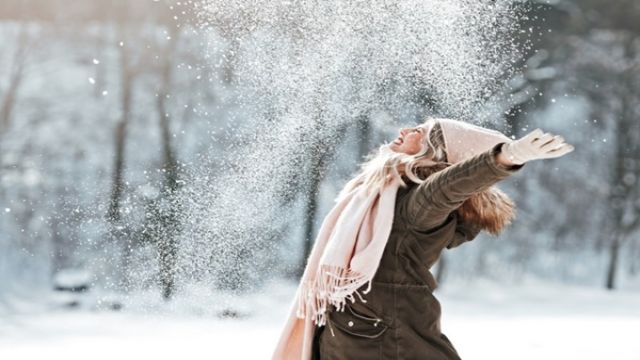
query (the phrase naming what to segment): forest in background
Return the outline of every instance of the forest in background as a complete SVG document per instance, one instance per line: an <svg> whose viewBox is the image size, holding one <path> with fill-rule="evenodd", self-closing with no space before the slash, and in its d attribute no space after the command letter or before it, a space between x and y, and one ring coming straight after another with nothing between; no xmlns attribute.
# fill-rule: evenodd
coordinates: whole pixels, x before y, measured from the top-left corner
<svg viewBox="0 0 640 360"><path fill-rule="evenodd" d="M216 187L224 170L234 166L235 146L252 142L252 117L245 114L234 88L237 62L245 45L236 28L221 18L206 22L194 15L198 3L171 1L100 1L4 0L0 8L0 304L12 294L28 295L31 288L47 289L60 284L60 274L75 272L88 274L90 285L125 292L156 289L168 300L184 285L196 281L216 289L242 290L257 287L266 279L279 276L298 277L317 229L332 200L366 154L394 135L398 126L418 123L424 116L439 113L426 88L421 98L405 99L407 105L359 114L332 143L319 138L316 148L301 150L298 165L291 171L292 185L274 192L278 200L271 211L287 215L255 229L256 236L235 240L198 233L192 207L216 207L216 198L192 191ZM640 4L634 1L565 1L529 3L521 28L524 33L516 33L524 55L502 92L486 99L501 107L504 117L491 125L517 138L536 128L563 135L577 150L563 159L528 164L525 172L499 186L517 201L518 219L498 239L483 235L469 244L444 255L436 270L443 285L450 279L484 277L506 282L528 277L614 288L636 285L640 276L640 120ZM199 241L209 254L193 257L191 243ZM207 201L191 203L184 198Z"/></svg>

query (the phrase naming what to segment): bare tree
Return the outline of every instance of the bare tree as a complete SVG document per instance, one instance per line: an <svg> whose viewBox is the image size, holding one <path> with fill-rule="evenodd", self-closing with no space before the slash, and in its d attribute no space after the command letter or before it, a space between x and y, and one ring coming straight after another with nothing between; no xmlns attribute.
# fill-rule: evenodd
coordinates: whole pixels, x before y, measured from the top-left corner
<svg viewBox="0 0 640 360"><path fill-rule="evenodd" d="M26 24L21 23L18 35L16 39L16 47L13 56L8 82L2 102L0 104L0 133L6 132L10 125L13 112L17 99L18 92L23 79L28 52L32 42L30 38Z"/></svg>
<svg viewBox="0 0 640 360"><path fill-rule="evenodd" d="M320 137L319 134L322 134L321 127L323 126L322 121L318 120L314 122L314 126L308 141L308 157L307 162L308 170L307 172L308 176L305 185L305 204L303 228L303 252L296 276L300 276L303 274L307 259L311 251L315 238L315 223L317 215L318 195L319 190L328 162L332 156L336 146L341 140L344 127L338 130L338 136L331 139L331 137Z"/></svg>
<svg viewBox="0 0 640 360"><path fill-rule="evenodd" d="M571 37L576 57L568 65L575 75L581 90L593 105L591 110L594 117L606 120L613 136L609 150L611 168L609 182L607 202L607 215L603 220L601 238L608 248L609 256L609 264L606 271L606 289L615 289L621 247L640 226L640 203L636 201L638 182L640 175L640 126L637 120L640 114L636 105L640 99L640 41L630 32L622 30L595 30L585 38Z"/></svg>
<svg viewBox="0 0 640 360"><path fill-rule="evenodd" d="M115 154L112 178L112 188L108 213L108 220L113 223L119 222L121 218L120 211L120 206L124 185L123 175L125 160L125 150L127 134L127 130L130 122L133 90L133 84L135 76L134 70L131 61L131 52L130 45L119 40L117 45L120 50L121 92L121 116L116 126L115 133Z"/></svg>
<svg viewBox="0 0 640 360"><path fill-rule="evenodd" d="M160 198L165 204L160 220L160 226L163 230L156 239L159 253L160 275L163 297L166 299L170 299L175 290L175 273L177 250L176 237L178 229L177 203L174 198L178 187L178 165L172 143L172 135L169 110L167 104L172 84L172 72L177 44L180 33L176 27L170 27L171 31L168 39L168 43L162 51L160 69L159 67L160 85L156 99L156 105L158 113L162 147L162 169L164 176Z"/></svg>
<svg viewBox="0 0 640 360"><path fill-rule="evenodd" d="M115 47L119 49L120 93L121 115L114 132L114 160L112 172L112 183L107 215L107 220L109 224L109 236L113 242L121 247L121 254L120 265L117 271L119 279L119 287L125 290L129 288L128 270L135 243L130 226L122 219L121 210L125 188L124 173L126 161L125 157L128 132L132 116L133 89L138 70L133 59L132 37L125 36L127 24L123 22L118 22L117 36Z"/></svg>
<svg viewBox="0 0 640 360"><path fill-rule="evenodd" d="M314 224L317 216L318 193L322 178L322 174L326 164L326 155L315 153L310 155L309 167L310 167L309 175L306 192L306 201L304 213L303 232L304 236L303 247L303 251L301 260L297 275L301 276L304 271L307 259L311 251L314 241L315 228Z"/></svg>

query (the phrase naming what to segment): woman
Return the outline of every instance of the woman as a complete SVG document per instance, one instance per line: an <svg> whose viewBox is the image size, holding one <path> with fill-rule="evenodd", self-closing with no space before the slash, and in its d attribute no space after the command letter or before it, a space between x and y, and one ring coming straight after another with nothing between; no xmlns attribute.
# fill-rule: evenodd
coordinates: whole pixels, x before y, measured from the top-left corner
<svg viewBox="0 0 640 360"><path fill-rule="evenodd" d="M514 205L507 195L493 185L519 171L527 161L560 157L574 150L559 136L554 136L537 129L515 142L499 132L453 120L431 118L418 127L401 129L398 138L391 143L381 146L376 155L363 164L360 173L348 183L337 198L337 203L324 220L309 258L290 315L273 356L279 359L460 359L458 352L440 329L441 308L432 291L438 286L429 270L445 248L451 249L473 239L483 230L498 235L513 219Z"/></svg>

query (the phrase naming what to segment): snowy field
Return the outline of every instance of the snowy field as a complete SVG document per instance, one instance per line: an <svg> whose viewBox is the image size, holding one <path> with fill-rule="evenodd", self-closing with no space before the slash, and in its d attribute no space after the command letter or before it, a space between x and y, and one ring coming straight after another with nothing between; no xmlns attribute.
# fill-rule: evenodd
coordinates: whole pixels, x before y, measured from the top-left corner
<svg viewBox="0 0 640 360"><path fill-rule="evenodd" d="M232 301L242 316L238 319L222 319L211 312L199 314L192 304L175 307L169 311L157 308L153 311L132 310L119 312L83 310L77 311L63 310L4 315L0 327L0 359L177 359L268 359L276 339L294 286L270 286L260 297ZM443 330L453 342L464 359L583 359L640 360L640 294L636 292L607 292L603 290L553 285L511 286L507 289L492 284L473 285L459 285L442 288L438 295L443 305ZM211 309L222 308L224 300L212 298Z"/></svg>

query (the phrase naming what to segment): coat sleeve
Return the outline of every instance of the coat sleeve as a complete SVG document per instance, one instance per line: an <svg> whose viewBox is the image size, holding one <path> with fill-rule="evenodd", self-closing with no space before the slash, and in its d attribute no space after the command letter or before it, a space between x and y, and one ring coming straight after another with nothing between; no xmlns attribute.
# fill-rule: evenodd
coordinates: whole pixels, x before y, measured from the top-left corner
<svg viewBox="0 0 640 360"><path fill-rule="evenodd" d="M496 156L505 142L501 142L488 150L430 175L423 183L418 185L408 196L407 211L409 221L417 230L429 230L443 224L451 212L458 208L463 202L474 194L485 190L496 183L518 172L525 164L506 167L497 163Z"/></svg>

